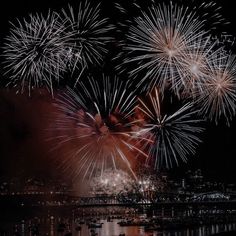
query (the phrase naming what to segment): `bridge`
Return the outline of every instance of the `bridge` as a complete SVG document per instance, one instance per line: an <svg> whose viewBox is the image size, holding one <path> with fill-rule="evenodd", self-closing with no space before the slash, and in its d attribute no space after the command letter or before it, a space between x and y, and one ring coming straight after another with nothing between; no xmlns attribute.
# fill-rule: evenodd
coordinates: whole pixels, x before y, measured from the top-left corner
<svg viewBox="0 0 236 236"><path fill-rule="evenodd" d="M0 205L2 207L29 207L33 206L38 207L48 207L46 206L55 207L76 207L80 208L99 207L114 207L118 206L123 207L149 207L153 206L156 208L173 208L184 209L189 208L202 209L206 208L210 209L226 209L231 211L235 210L236 213L236 197L234 193L230 194L224 194L216 192L200 193L199 194L164 192L155 193L150 193L143 194L137 193L121 193L117 195L99 195L91 197L81 196L76 196L65 194L56 194L40 195L36 194L30 195L7 195L1 196Z"/></svg>
<svg viewBox="0 0 236 236"><path fill-rule="evenodd" d="M231 199L229 195L220 194L216 192L205 193L192 195L187 194L165 193L160 193L155 196L144 197L139 194L132 194L125 196L119 195L115 196L111 196L103 195L91 197L85 197L71 196L70 199L71 204L80 207L93 207L116 206L149 206L154 205L157 207L195 207L201 205L201 206L212 207L216 206L221 208L221 207L225 208L236 209L236 198Z"/></svg>

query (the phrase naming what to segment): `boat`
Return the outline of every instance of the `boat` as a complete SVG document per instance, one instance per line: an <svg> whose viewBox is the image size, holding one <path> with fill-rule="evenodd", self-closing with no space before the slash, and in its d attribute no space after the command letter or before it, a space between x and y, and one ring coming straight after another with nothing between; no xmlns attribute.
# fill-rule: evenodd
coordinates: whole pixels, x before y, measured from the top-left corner
<svg viewBox="0 0 236 236"><path fill-rule="evenodd" d="M89 225L88 223L88 228L101 228L102 227L102 223L90 223Z"/></svg>
<svg viewBox="0 0 236 236"><path fill-rule="evenodd" d="M122 227L123 226L148 226L152 225L152 223L148 221L144 220L128 220L126 221L121 221L116 224L118 224Z"/></svg>

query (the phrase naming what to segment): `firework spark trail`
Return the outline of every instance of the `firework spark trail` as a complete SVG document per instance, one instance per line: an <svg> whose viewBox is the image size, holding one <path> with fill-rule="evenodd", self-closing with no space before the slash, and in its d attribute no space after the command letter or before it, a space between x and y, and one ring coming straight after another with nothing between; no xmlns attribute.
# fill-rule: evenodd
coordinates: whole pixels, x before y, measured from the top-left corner
<svg viewBox="0 0 236 236"><path fill-rule="evenodd" d="M198 16L200 21L204 21L205 23L205 27L212 32L212 30L214 30L218 31L220 27L230 24L230 22L223 16L222 11L222 7L215 2L217 1L194 0L179 0L179 3L178 2L177 0L177 4L181 4L186 6L192 9Z"/></svg>
<svg viewBox="0 0 236 236"><path fill-rule="evenodd" d="M189 9L172 4L168 5L159 5L150 9L148 13L142 12L142 17L135 18L136 25L131 27L128 36L128 44L125 48L129 53L129 58L125 59L125 64L135 63L139 65L130 72L130 76L135 76L140 72L144 72L144 76L138 84L139 87L146 81L150 82L149 87L157 85L163 89L170 83L173 87L177 76L183 76L178 73L177 66L184 52L193 46L193 44L199 37L203 37L206 32L202 31L203 27L203 23L198 21L194 12L189 11Z"/></svg>
<svg viewBox="0 0 236 236"><path fill-rule="evenodd" d="M177 77L175 83L172 88L176 95L181 96L185 96L195 98L195 93L205 93L203 88L205 83L209 77L211 65L215 59L217 55L221 54L224 48L216 48L216 42L212 41L210 37L200 37L196 39L191 48L189 48L182 54L179 62L176 67L180 76Z"/></svg>
<svg viewBox="0 0 236 236"><path fill-rule="evenodd" d="M131 118L134 111L136 98L133 92L129 90L127 84L120 81L116 78L111 80L108 78L104 77L102 83L92 79L87 79L86 83L79 82L78 94L69 88L68 93L62 95L56 105L59 111L66 115L56 121L57 126L56 129L62 132L66 132L59 138L58 146L62 145L68 142L73 142L77 144L72 153L65 166L69 166L75 170L76 176L83 175L83 179L90 173L98 169L102 172L111 165L115 169L119 166L123 166L135 176L132 167L132 163L135 159L137 155L148 156L136 145L143 137L135 136L132 128L134 122Z"/></svg>
<svg viewBox="0 0 236 236"><path fill-rule="evenodd" d="M195 153L195 149L200 140L197 135L204 130L198 125L202 120L192 117L196 116L197 112L192 110L193 106L193 103L188 103L183 106L172 114L168 115L167 114L163 115L161 111L161 103L158 91L155 87L154 95L150 94L148 95L148 99L149 103L140 99L138 100L140 101L139 110L144 113L148 117L145 119L144 132L141 134L148 138L153 140L153 143L149 142L149 145L147 145L149 154L149 161L155 160L155 167L158 168L165 166L165 167L170 168L175 164L179 164L179 159L185 162L187 161L187 155Z"/></svg>
<svg viewBox="0 0 236 236"><path fill-rule="evenodd" d="M114 27L109 23L108 19L101 16L100 8L100 4L94 6L87 1L85 1L80 3L77 11L71 6L68 7L68 10L62 9L62 19L67 20L68 25L67 30L72 34L70 39L74 46L71 50L70 66L73 72L77 68L82 69L80 68L88 67L89 64L101 64L103 57L107 51L106 46L112 39L108 34Z"/></svg>
<svg viewBox="0 0 236 236"><path fill-rule="evenodd" d="M40 87L46 85L52 93L54 80L58 81L61 75L66 69L66 57L65 50L68 46L68 36L65 32L65 28L64 24L60 23L58 14L49 11L46 17L38 14L34 15L30 15L29 20L24 19L22 23L18 20L18 24L10 24L12 25L9 36L6 37L6 42L4 48L5 66L10 77L10 82L7 84L20 87L22 92L28 87L29 92L36 87Z"/></svg>
<svg viewBox="0 0 236 236"><path fill-rule="evenodd" d="M195 13L200 22L204 23L204 27L206 31L210 31L218 35L220 27L230 24L230 22L223 16L222 11L222 7L214 1L196 0L175 0L174 2L176 5L183 6L187 9L191 9L191 11ZM139 14L140 10L144 10L148 7L154 6L157 4L155 0L139 1L131 0L133 1L125 2L120 0L116 0L114 4L115 9L121 14L121 19L118 24L124 26L121 28L127 28L131 24L132 24L135 13ZM173 5L172 1L169 2Z"/></svg>
<svg viewBox="0 0 236 236"><path fill-rule="evenodd" d="M201 108L201 112L205 117L211 121L213 121L217 124L220 119L223 118L226 120L227 125L230 125L230 122L236 113L236 60L235 55L225 55L225 52L222 56L221 54L216 55L215 60L211 60L210 69L208 76L208 78L204 84L203 87L204 92L198 94L198 98L197 103Z"/></svg>

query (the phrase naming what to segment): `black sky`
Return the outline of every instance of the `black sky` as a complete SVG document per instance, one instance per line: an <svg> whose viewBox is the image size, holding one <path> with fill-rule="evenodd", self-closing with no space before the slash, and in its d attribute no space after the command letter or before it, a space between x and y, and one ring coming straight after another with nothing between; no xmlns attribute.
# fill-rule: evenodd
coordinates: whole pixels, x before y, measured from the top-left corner
<svg viewBox="0 0 236 236"><path fill-rule="evenodd" d="M53 169L45 168L49 154L49 145L44 143L44 137L42 134L45 125L49 125L47 117L53 110L51 103L52 99L48 96L35 95L33 98L28 98L27 94L19 95L15 95L14 91L10 91L2 86L0 93L0 177L9 176L31 174L46 175ZM231 128L224 125L215 126L214 124L206 124L206 130L202 137L203 143L199 145L196 156L189 159L188 163L172 170L178 172L184 171L189 168L194 169L201 168L204 174L210 178L230 182L236 182L236 117L231 123ZM9 30L9 22L17 18L26 17L29 13L42 12L46 13L49 8L53 10L59 10L64 7L69 3L75 7L79 0L50 0L46 1L18 0L8 0L1 4L0 11L0 45L3 45L4 38L7 34ZM236 37L236 18L234 4L234 0L216 0L219 6L222 6L223 15L232 23L225 29ZM103 6L106 7L105 11L108 15L111 14L109 10L112 0L107 1L103 0Z"/></svg>

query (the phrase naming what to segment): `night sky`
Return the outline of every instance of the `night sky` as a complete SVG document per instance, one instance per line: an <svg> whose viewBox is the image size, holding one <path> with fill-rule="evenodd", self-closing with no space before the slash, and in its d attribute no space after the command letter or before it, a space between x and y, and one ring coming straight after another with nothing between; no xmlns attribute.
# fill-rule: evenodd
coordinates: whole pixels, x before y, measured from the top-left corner
<svg viewBox="0 0 236 236"><path fill-rule="evenodd" d="M56 160L58 155L65 155L59 150L52 152L53 143L47 140L47 129L51 128L55 109L52 104L53 100L49 93L42 90L34 92L30 99L27 93L16 95L14 90L6 89L1 81L0 98L0 178L33 176L46 177L58 176L58 172L52 160ZM206 176L211 179L215 179L221 181L232 182L236 181L236 173L235 169L236 163L236 117L231 123L230 128L223 124L216 126L212 123L205 123L206 131L201 136L203 141L198 147L196 157L189 157L189 162L171 170L172 173L182 173L188 169L194 169L201 168ZM35 12L47 12L48 8L59 11L62 7L66 7L69 2L73 7L77 1L60 0L36 1L8 0L1 4L0 13L0 45L3 45L4 39L8 32L9 28L9 21L13 20L17 17L21 18ZM233 0L217 0L216 2L223 7L223 14L232 24L225 29L236 37L236 24L235 9L233 5ZM103 7L106 6L105 11L109 16L108 3L104 0ZM0 75L4 73L1 68L0 70ZM112 0L108 0L107 2L112 2Z"/></svg>

